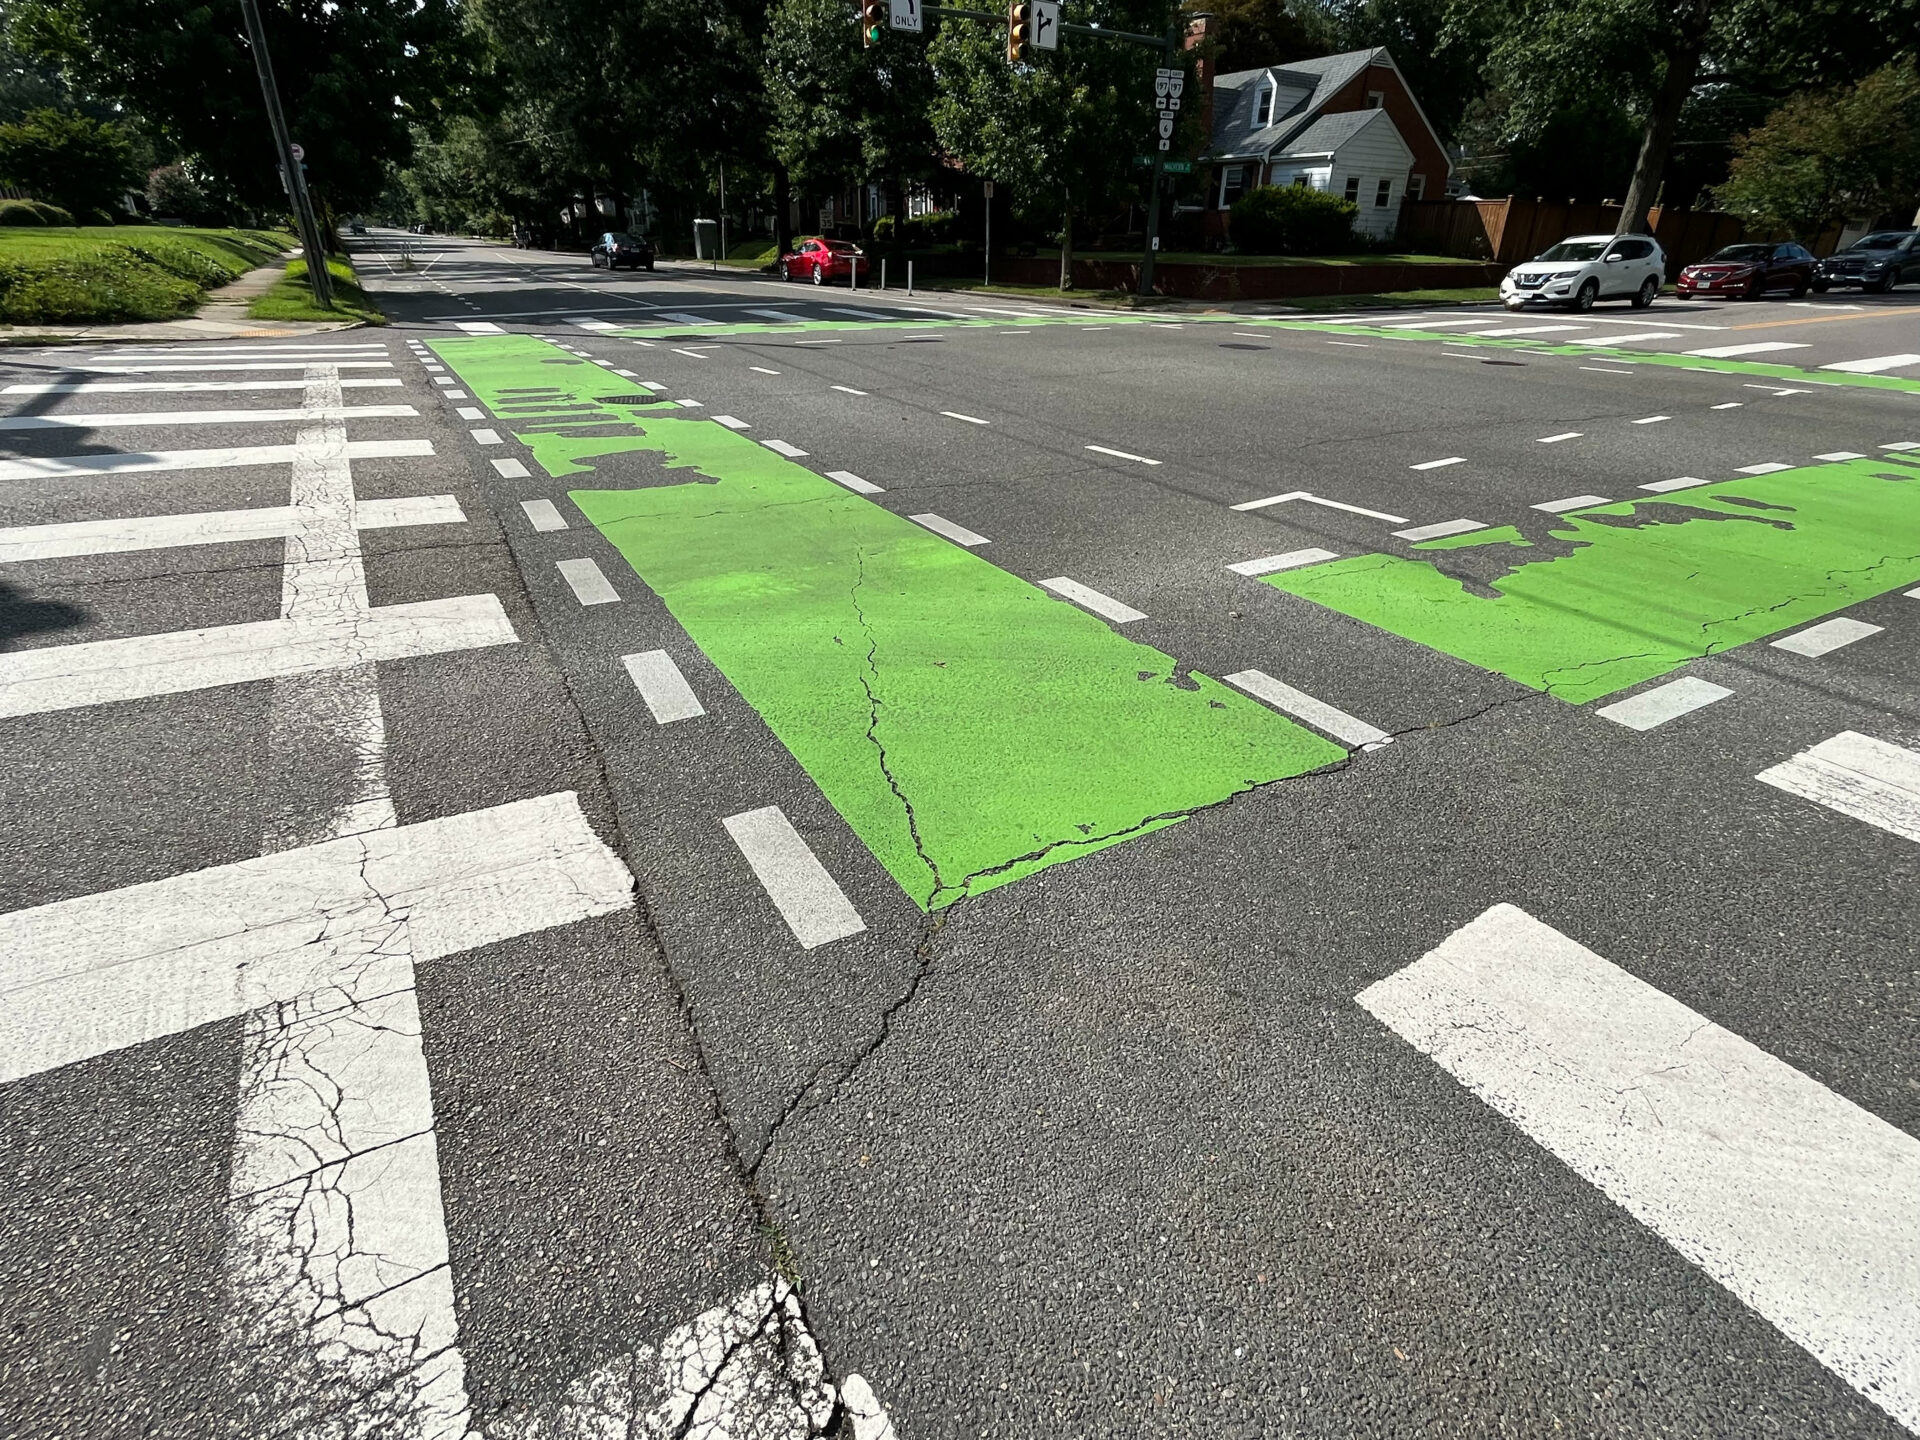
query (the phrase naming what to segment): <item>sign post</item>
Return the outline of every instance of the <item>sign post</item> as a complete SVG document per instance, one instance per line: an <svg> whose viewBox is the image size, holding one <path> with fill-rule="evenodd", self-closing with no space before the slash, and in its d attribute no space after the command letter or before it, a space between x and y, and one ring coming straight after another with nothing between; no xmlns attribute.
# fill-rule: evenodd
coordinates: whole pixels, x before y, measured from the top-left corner
<svg viewBox="0 0 1920 1440"><path fill-rule="evenodd" d="M304 150L291 142L282 109L256 0L240 0L249 46L253 54L271 130L307 264L309 286L316 304L324 309L332 309L331 277L327 265L327 254L307 189L303 166Z"/></svg>
<svg viewBox="0 0 1920 1440"><path fill-rule="evenodd" d="M1154 152L1147 221L1147 245L1143 256L1139 294L1144 298L1151 295L1156 254L1160 247L1159 228L1162 182L1167 163L1167 155L1176 126L1186 76L1182 67L1163 67L1156 69L1154 84L1158 135ZM1167 49L1171 53L1178 38L1176 29L1169 28Z"/></svg>
<svg viewBox="0 0 1920 1440"><path fill-rule="evenodd" d="M985 227L983 251L983 285L991 285L991 211L994 192L994 182L986 179L983 183L983 192L985 204Z"/></svg>

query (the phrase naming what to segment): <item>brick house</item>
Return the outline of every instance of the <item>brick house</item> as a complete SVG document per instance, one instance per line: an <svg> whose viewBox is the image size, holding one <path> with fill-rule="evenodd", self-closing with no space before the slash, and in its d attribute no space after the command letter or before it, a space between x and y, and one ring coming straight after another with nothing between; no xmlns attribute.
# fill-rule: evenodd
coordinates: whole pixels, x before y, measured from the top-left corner
<svg viewBox="0 0 1920 1440"><path fill-rule="evenodd" d="M1230 205L1246 190L1262 185L1305 185L1344 196L1358 206L1357 231L1384 240L1397 230L1402 200L1443 196L1451 167L1445 149L1387 49L1376 48L1212 76L1203 61L1199 76L1206 107L1203 123L1212 140L1199 162L1204 229L1210 238L1226 237Z"/></svg>

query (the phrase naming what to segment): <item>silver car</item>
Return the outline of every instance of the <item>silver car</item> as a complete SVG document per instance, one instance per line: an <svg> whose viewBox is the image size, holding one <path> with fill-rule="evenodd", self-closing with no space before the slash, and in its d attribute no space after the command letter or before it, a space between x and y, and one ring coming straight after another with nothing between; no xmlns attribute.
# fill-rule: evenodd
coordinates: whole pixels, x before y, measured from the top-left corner
<svg viewBox="0 0 1920 1440"><path fill-rule="evenodd" d="M1509 272L1500 284L1500 296L1507 309L1518 312L1532 305L1555 305L1585 311L1602 299L1628 299L1635 308L1648 308L1660 292L1667 260L1656 241L1647 236L1586 235L1567 238Z"/></svg>

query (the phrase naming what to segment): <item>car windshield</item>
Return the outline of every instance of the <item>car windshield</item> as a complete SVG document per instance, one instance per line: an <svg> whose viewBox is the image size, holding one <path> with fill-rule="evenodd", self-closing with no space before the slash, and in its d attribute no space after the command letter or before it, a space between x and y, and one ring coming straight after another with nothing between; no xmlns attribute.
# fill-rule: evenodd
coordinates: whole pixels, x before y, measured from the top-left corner
<svg viewBox="0 0 1920 1440"><path fill-rule="evenodd" d="M1874 250L1895 248L1913 232L1880 232L1865 236L1847 248L1851 250Z"/></svg>
<svg viewBox="0 0 1920 1440"><path fill-rule="evenodd" d="M837 241L824 241L823 247L835 253L853 253L857 248L849 242Z"/></svg>
<svg viewBox="0 0 1920 1440"><path fill-rule="evenodd" d="M637 245L637 241L630 235L623 232L615 232L608 236L609 243L625 246Z"/></svg>
<svg viewBox="0 0 1920 1440"><path fill-rule="evenodd" d="M1759 244L1742 244L1725 247L1707 258L1712 262L1759 261L1767 258L1771 250L1770 246Z"/></svg>
<svg viewBox="0 0 1920 1440"><path fill-rule="evenodd" d="M1552 247L1536 258L1542 261L1588 261L1598 258L1603 252L1606 242L1594 241L1563 242Z"/></svg>

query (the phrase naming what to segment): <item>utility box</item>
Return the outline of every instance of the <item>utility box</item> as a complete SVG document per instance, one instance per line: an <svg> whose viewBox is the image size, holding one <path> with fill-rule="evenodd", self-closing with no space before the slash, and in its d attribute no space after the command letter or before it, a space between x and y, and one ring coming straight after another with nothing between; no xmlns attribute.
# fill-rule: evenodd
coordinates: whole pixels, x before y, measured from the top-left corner
<svg viewBox="0 0 1920 1440"><path fill-rule="evenodd" d="M713 219L694 219L694 232L695 254L697 259L710 261L719 259L719 222Z"/></svg>

